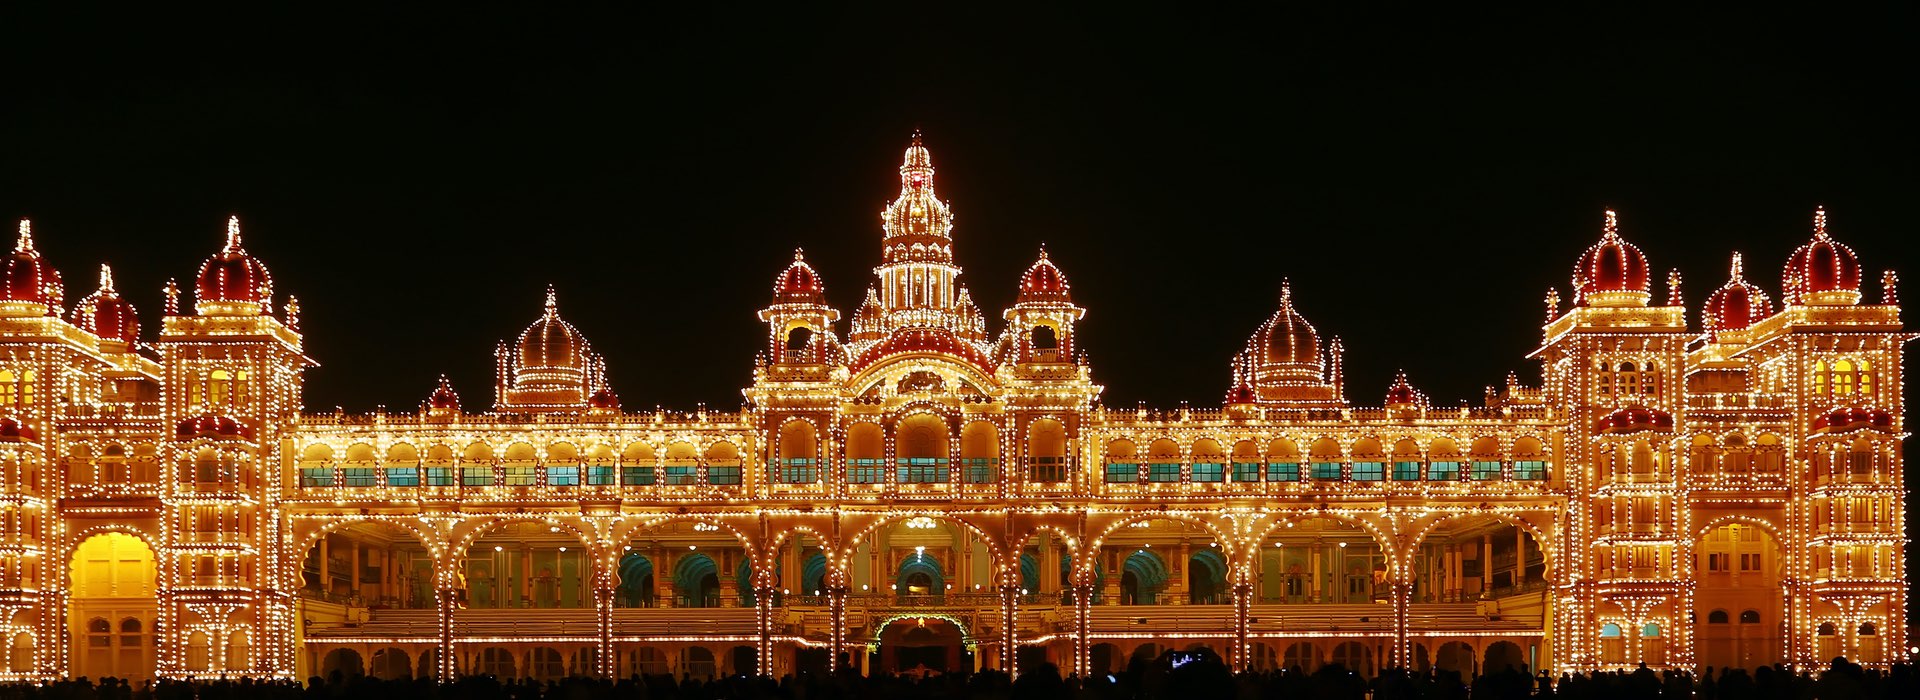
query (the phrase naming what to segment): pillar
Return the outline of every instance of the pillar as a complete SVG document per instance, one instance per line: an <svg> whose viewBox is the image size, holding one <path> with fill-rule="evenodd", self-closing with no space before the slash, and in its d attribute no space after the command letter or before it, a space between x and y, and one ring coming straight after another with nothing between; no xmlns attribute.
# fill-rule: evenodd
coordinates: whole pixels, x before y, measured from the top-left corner
<svg viewBox="0 0 1920 700"><path fill-rule="evenodd" d="M1481 583L1480 588L1483 595L1492 589L1492 555L1491 532L1483 534L1481 550Z"/></svg>
<svg viewBox="0 0 1920 700"><path fill-rule="evenodd" d="M1183 539L1173 554L1174 561L1170 563L1169 580L1164 590L1164 596L1167 600L1155 602L1173 605L1186 605L1189 601L1190 593L1188 587L1187 567L1190 566L1190 542Z"/></svg>
<svg viewBox="0 0 1920 700"><path fill-rule="evenodd" d="M1084 677L1090 672L1090 653L1091 599L1094 593L1094 586L1089 583L1076 583L1073 590L1074 619L1072 671L1079 673ZM976 666L980 657L976 652Z"/></svg>
<svg viewBox="0 0 1920 700"><path fill-rule="evenodd" d="M718 595L719 599L719 606L724 608L739 607L739 594L741 582L737 580L737 568L728 549L720 549L719 571L717 577L719 585Z"/></svg>
<svg viewBox="0 0 1920 700"><path fill-rule="evenodd" d="M1245 579L1232 583L1231 590L1234 606L1234 637L1229 656L1232 671L1237 673L1247 670L1251 653L1249 641L1250 630L1251 606L1255 592L1252 584Z"/></svg>
<svg viewBox="0 0 1920 700"><path fill-rule="evenodd" d="M777 590L771 586L756 585L753 589L756 612L756 650L758 667L756 671L757 675L768 676L774 675L771 668L774 657L772 637L772 619L774 611L773 601Z"/></svg>
<svg viewBox="0 0 1920 700"><path fill-rule="evenodd" d="M1001 615L1002 633L1000 669L1009 674L1017 674L1017 614L1019 598L1019 589L1017 585L1002 581L1001 588Z"/></svg>
<svg viewBox="0 0 1920 700"><path fill-rule="evenodd" d="M1318 542L1310 547L1310 584L1308 588L1309 602L1317 603L1322 601L1323 571L1323 560L1326 548L1324 544Z"/></svg>
<svg viewBox="0 0 1920 700"><path fill-rule="evenodd" d="M671 608L676 606L673 581L673 562L670 550L665 547L655 547L652 552L652 557L654 565L655 605L659 607Z"/></svg>
<svg viewBox="0 0 1920 700"><path fill-rule="evenodd" d="M604 584L612 577L594 577L597 582L593 587L592 592L596 616L596 648L594 673L602 677L609 677L615 674L613 609L617 588Z"/></svg>
<svg viewBox="0 0 1920 700"><path fill-rule="evenodd" d="M839 655L845 650L847 625L846 620L846 609L848 589L845 585L830 584L827 589L829 609L829 676L838 672ZM862 660L864 674L866 661L863 653Z"/></svg>
<svg viewBox="0 0 1920 700"><path fill-rule="evenodd" d="M1515 550L1516 554L1513 575L1513 584L1517 588L1525 582L1525 569L1526 565L1524 541L1526 536L1524 528L1515 526Z"/></svg>
<svg viewBox="0 0 1920 700"><path fill-rule="evenodd" d="M1396 574L1391 584L1391 600L1393 607L1393 622L1394 636L1390 652L1386 657L1387 663L1402 668L1412 668L1413 664L1410 635L1410 610L1415 584L1410 578Z"/></svg>
<svg viewBox="0 0 1920 700"><path fill-rule="evenodd" d="M438 640L438 662L435 672L436 679L442 683L451 683L459 673L459 667L453 643L453 614L459 603L459 593L458 589L437 587L435 593L437 610Z"/></svg>
<svg viewBox="0 0 1920 700"><path fill-rule="evenodd" d="M323 533L319 543L319 576L322 595L324 599L332 593L330 577L330 547L329 543L330 535Z"/></svg>
<svg viewBox="0 0 1920 700"><path fill-rule="evenodd" d="M1121 580L1123 572L1120 568L1117 550L1111 547L1101 549L1098 562L1107 572L1104 583L1104 591L1103 596L1105 605L1119 605L1121 601Z"/></svg>
<svg viewBox="0 0 1920 700"><path fill-rule="evenodd" d="M523 542L520 548L519 586L517 586L519 598L518 604L511 607L533 608L534 592L531 579L533 570L531 545Z"/></svg>

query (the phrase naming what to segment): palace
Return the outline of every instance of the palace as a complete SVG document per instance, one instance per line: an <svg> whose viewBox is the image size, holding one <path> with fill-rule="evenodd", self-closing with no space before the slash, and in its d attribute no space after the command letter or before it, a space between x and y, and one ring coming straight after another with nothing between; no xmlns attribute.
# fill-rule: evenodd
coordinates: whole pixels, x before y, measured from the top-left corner
<svg viewBox="0 0 1920 700"><path fill-rule="evenodd" d="M1690 320L1676 272L1656 304L1648 259L1622 236L1613 213L1575 267L1567 306L1548 292L1535 386L1511 376L1478 407L1434 407L1404 374L1378 394L1349 394L1340 344L1308 323L1315 293L1281 286L1277 306L1228 365L1231 388L1218 408L1107 408L1075 334L1085 312L1044 249L1021 278L1016 303L991 324L960 280L949 204L936 197L930 152L916 135L900 167L900 192L881 214L880 266L843 334L820 277L799 252L773 282L764 337L740 411L628 412L608 384L608 363L564 316L564 295L550 289L531 326L498 347L491 406L464 402L444 376L415 413L303 414L299 303L277 299L267 267L244 250L237 218L196 276L190 307L170 283L157 331L149 333L104 266L96 290L72 304L23 220L0 289L0 678L368 675L403 677L616 675L1003 668L1047 662L1099 674L1169 649L1209 648L1242 670L1338 664L1369 674L1390 665L1461 670L1811 665L1841 654L1871 666L1907 660L1902 355L1905 342L1892 271L1869 303L1859 261L1815 213L1813 237L1786 259L1777 306L1733 256L1730 275Z"/></svg>

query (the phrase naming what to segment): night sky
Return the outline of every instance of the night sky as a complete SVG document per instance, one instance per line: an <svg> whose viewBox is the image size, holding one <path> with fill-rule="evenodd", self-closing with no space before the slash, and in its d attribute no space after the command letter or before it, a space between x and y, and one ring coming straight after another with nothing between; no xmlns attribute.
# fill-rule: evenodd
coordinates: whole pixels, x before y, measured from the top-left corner
<svg viewBox="0 0 1920 700"><path fill-rule="evenodd" d="M1070 278L1075 300L1089 309L1080 338L1111 405L1219 405L1232 355L1275 307L1282 278L1291 278L1302 313L1349 348L1347 390L1357 403L1376 405L1398 367L1443 405L1473 399L1512 370L1532 384L1545 290L1567 285L1573 260L1598 236L1603 208L1619 209L1624 235L1648 252L1658 280L1681 268L1693 322L1735 249L1748 253L1749 277L1778 297L1780 265L1808 234L1815 205L1830 208L1835 236L1859 251L1874 301L1881 269L1899 268L1920 284L1910 206L1916 187L1911 9L1888 15L1470 15L1450 6L1440 16L1209 16L1172 4L976 14L903 4L776 17L731 4L688 15L483 15L464 10L213 17L0 18L0 217L33 217L40 249L65 273L69 300L92 289L96 264L110 261L153 337L168 276L188 282L236 212L252 250L306 309L309 410L414 408L445 371L473 409L490 402L493 343L514 336L538 314L544 286L556 285L562 310L609 360L611 381L631 408L737 407L765 332L753 316L796 245L823 273L831 301L850 316L879 259L880 208L898 189L896 169L911 130L922 127L956 219L956 256L993 325L1042 241Z"/></svg>

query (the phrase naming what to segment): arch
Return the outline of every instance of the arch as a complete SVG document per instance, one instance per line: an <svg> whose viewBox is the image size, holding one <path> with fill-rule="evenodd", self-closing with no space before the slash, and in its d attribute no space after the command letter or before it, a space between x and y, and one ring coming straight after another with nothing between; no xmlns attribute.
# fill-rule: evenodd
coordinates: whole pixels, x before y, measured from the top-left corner
<svg viewBox="0 0 1920 700"><path fill-rule="evenodd" d="M720 486L739 486L742 481L742 461L739 449L731 441L721 440L708 445L704 455L704 460L707 466L708 484Z"/></svg>
<svg viewBox="0 0 1920 700"><path fill-rule="evenodd" d="M330 445L322 443L314 443L306 447L300 454L300 465L308 467L327 466L333 463L334 452Z"/></svg>
<svg viewBox="0 0 1920 700"><path fill-rule="evenodd" d="M1218 604L1231 602L1225 585L1228 572L1228 564L1225 558L1214 548L1195 550L1190 557L1187 568L1188 579L1189 602L1193 604Z"/></svg>
<svg viewBox="0 0 1920 700"><path fill-rule="evenodd" d="M1054 483L1067 481L1067 438L1064 423L1054 418L1041 418L1030 423L1027 428L1026 448L1028 473L1028 480L1039 483Z"/></svg>
<svg viewBox="0 0 1920 700"><path fill-rule="evenodd" d="M7 644L7 664L4 669L10 673L25 675L31 673L35 670L34 659L34 641L33 634L29 631L22 630L13 634Z"/></svg>
<svg viewBox="0 0 1920 700"><path fill-rule="evenodd" d="M476 441L469 444L462 453L461 461L463 465L474 466L484 465L491 466L495 461L495 455L491 447L484 442Z"/></svg>
<svg viewBox="0 0 1920 700"><path fill-rule="evenodd" d="M699 646L692 646L685 649L684 670L686 674L699 679L710 679L717 675L718 669L713 652L709 649Z"/></svg>
<svg viewBox="0 0 1920 700"><path fill-rule="evenodd" d="M509 680L518 677L515 660L511 651L507 648L494 646L482 649L474 658L474 666L473 671L475 675L490 676L502 680Z"/></svg>
<svg viewBox="0 0 1920 700"><path fill-rule="evenodd" d="M582 594L584 582L592 576L592 535L574 524L557 518L530 516L505 517L474 523L451 549L459 570L453 575L463 577L469 602L473 607L515 608L580 608L592 605L590 597Z"/></svg>
<svg viewBox="0 0 1920 700"><path fill-rule="evenodd" d="M818 449L817 427L809 420L793 419L782 424L779 430L777 448L777 483L790 484L801 484L814 483L820 477L816 467L819 458Z"/></svg>
<svg viewBox="0 0 1920 700"><path fill-rule="evenodd" d="M373 652L368 672L372 677L383 680L410 680L413 676L412 660L406 651L396 647L383 647Z"/></svg>
<svg viewBox="0 0 1920 700"><path fill-rule="evenodd" d="M335 648L327 653L323 658L319 676L330 677L337 673L347 678L353 678L365 676L365 669L360 654L355 650L347 648Z"/></svg>
<svg viewBox="0 0 1920 700"><path fill-rule="evenodd" d="M1336 665L1365 677L1374 676L1374 656L1371 647L1357 641L1348 641L1334 645L1328 659L1329 665Z"/></svg>
<svg viewBox="0 0 1920 700"><path fill-rule="evenodd" d="M679 558L674 567L674 586L678 605L682 607L718 607L718 579L719 567L711 557L704 553L694 553Z"/></svg>
<svg viewBox="0 0 1920 700"><path fill-rule="evenodd" d="M1748 609L1742 611L1739 616L1739 622L1742 624L1757 624L1761 622L1761 616L1757 609Z"/></svg>
<svg viewBox="0 0 1920 700"><path fill-rule="evenodd" d="M964 472L962 476L965 483L981 484L992 483L998 480L1000 453L998 429L993 423L985 420L977 420L967 424L961 432L961 456Z"/></svg>
<svg viewBox="0 0 1920 700"><path fill-rule="evenodd" d="M544 646L539 646L530 650L528 658L528 666L525 676L538 681L546 681L555 680L565 677L567 672L565 657L555 648Z"/></svg>
<svg viewBox="0 0 1920 700"><path fill-rule="evenodd" d="M944 595L946 588L943 570L937 558L927 556L923 553L916 553L903 559L896 571L896 595Z"/></svg>
<svg viewBox="0 0 1920 700"><path fill-rule="evenodd" d="M578 465L581 461L577 447L571 442L562 441L553 443L547 446L544 462L549 466Z"/></svg>
<svg viewBox="0 0 1920 700"><path fill-rule="evenodd" d="M1168 573L1165 563L1147 548L1142 548L1129 555L1122 564L1122 604L1147 605L1156 603L1158 595L1166 586Z"/></svg>
<svg viewBox="0 0 1920 700"><path fill-rule="evenodd" d="M186 670L190 672L205 672L211 670L211 647L209 635L203 630L195 630L188 635L185 658Z"/></svg>
<svg viewBox="0 0 1920 700"><path fill-rule="evenodd" d="M1486 648L1481 669L1482 675L1506 671L1520 672L1527 667L1525 654L1519 644L1507 640L1500 640L1489 644Z"/></svg>
<svg viewBox="0 0 1920 700"><path fill-rule="evenodd" d="M643 553L635 551L625 551L617 562L616 574L619 582L616 588L616 601L622 607L636 608L641 607L653 607L655 600L654 565L652 560Z"/></svg>
<svg viewBox="0 0 1920 700"><path fill-rule="evenodd" d="M1405 550L1410 557L1417 553L1430 534L1440 528L1462 520L1485 518L1501 522L1519 528L1542 555L1540 578L1547 583L1555 582L1560 574L1558 553L1554 546L1554 541L1542 527L1517 514L1491 510L1467 513L1438 514L1422 523L1416 521L1418 529ZM1527 572L1530 581L1534 573L1529 566Z"/></svg>
<svg viewBox="0 0 1920 700"><path fill-rule="evenodd" d="M923 412L910 414L898 420L895 427L894 444L898 483L946 483L949 478L951 438L947 421L939 415Z"/></svg>
<svg viewBox="0 0 1920 700"><path fill-rule="evenodd" d="M417 449L412 444L401 442L390 446L383 461L386 464L396 466L414 466L419 464L421 460Z"/></svg>
<svg viewBox="0 0 1920 700"><path fill-rule="evenodd" d="M1710 624L1728 624L1731 619L1727 611L1723 609L1714 609L1708 614L1707 621Z"/></svg>
<svg viewBox="0 0 1920 700"><path fill-rule="evenodd" d="M802 563L801 580L802 590L815 594L824 588L828 572L828 562L826 556L820 552L814 552L805 558Z"/></svg>

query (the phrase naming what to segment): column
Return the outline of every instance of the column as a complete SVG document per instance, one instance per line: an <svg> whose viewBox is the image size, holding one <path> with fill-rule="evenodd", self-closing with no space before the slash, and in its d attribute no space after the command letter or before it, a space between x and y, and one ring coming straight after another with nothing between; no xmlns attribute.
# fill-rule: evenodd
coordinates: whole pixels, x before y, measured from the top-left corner
<svg viewBox="0 0 1920 700"><path fill-rule="evenodd" d="M519 586L517 586L519 598L518 604L512 607L533 607L534 593L531 580L533 570L531 545L527 543L522 543L520 550Z"/></svg>
<svg viewBox="0 0 1920 700"><path fill-rule="evenodd" d="M1394 619L1394 636L1390 653L1386 658L1388 663L1403 668L1413 668L1410 637L1410 609L1414 588L1414 582L1397 574L1391 584L1391 591Z"/></svg>
<svg viewBox="0 0 1920 700"><path fill-rule="evenodd" d="M1108 547L1099 552L1099 565L1103 567L1107 573L1104 582L1103 601L1105 605L1119 605L1121 601L1121 584L1122 572L1118 565L1119 559L1115 548Z"/></svg>
<svg viewBox="0 0 1920 700"><path fill-rule="evenodd" d="M1000 669L1010 674L1017 673L1017 632L1016 625L1019 596L1019 586L1003 581L1001 587L1001 623L1003 627L1002 633Z"/></svg>
<svg viewBox="0 0 1920 700"><path fill-rule="evenodd" d="M1526 562L1524 545L1526 534L1524 529L1515 525L1515 561L1513 577L1513 584L1517 588L1525 582L1525 574Z"/></svg>
<svg viewBox="0 0 1920 700"><path fill-rule="evenodd" d="M739 607L739 593L742 583L736 578L737 566L732 557L731 550L721 548L718 553L720 555L718 564L720 569L717 576L719 585L719 606L724 608Z"/></svg>
<svg viewBox="0 0 1920 700"><path fill-rule="evenodd" d="M332 593L332 588L330 578L330 535L322 535L319 542L319 580L323 599Z"/></svg>
<svg viewBox="0 0 1920 700"><path fill-rule="evenodd" d="M1091 599L1094 593L1094 586L1090 583L1076 583L1073 592L1074 615L1073 670L1085 676L1089 672L1090 656ZM980 657L976 654L976 661Z"/></svg>
<svg viewBox="0 0 1920 700"><path fill-rule="evenodd" d="M617 588L608 584L613 577L594 576L595 584L592 589L593 600L595 607L597 633L594 673L602 677L611 677L615 672L615 665L613 637L614 633L613 611Z"/></svg>
<svg viewBox="0 0 1920 700"><path fill-rule="evenodd" d="M845 650L846 636L846 609L848 590L844 585L831 584L827 589L829 608L829 675L837 673L840 654ZM861 661L864 674L866 661L864 652Z"/></svg>
<svg viewBox="0 0 1920 700"><path fill-rule="evenodd" d="M654 568L653 576L655 589L655 606L667 608L675 607L673 579L672 574L673 568L672 555L669 549L663 546L656 546L651 552Z"/></svg>
<svg viewBox="0 0 1920 700"><path fill-rule="evenodd" d="M1492 589L1492 581L1493 571L1491 567L1493 562L1492 555L1491 533L1487 533L1482 536L1481 559L1481 593L1486 593Z"/></svg>
<svg viewBox="0 0 1920 700"><path fill-rule="evenodd" d="M349 540L351 548L350 555L350 566L348 574L348 580L349 600L361 598L360 583L360 574L364 566L364 544L358 540Z"/></svg>
<svg viewBox="0 0 1920 700"><path fill-rule="evenodd" d="M437 680L442 683L451 683L458 674L459 669L453 641L453 614L458 605L459 593L457 589L437 587L436 595L438 634L438 662L435 672Z"/></svg>
<svg viewBox="0 0 1920 700"><path fill-rule="evenodd" d="M1060 589L1059 581L1060 561L1060 546L1051 532L1044 531L1040 534L1041 550L1039 580L1039 593L1057 593Z"/></svg>
<svg viewBox="0 0 1920 700"><path fill-rule="evenodd" d="M772 619L774 612L774 599L778 589L765 585L753 585L756 614L756 650L758 667L755 672L759 675L774 675L772 671L773 654L772 629Z"/></svg>
<svg viewBox="0 0 1920 700"><path fill-rule="evenodd" d="M1310 583L1308 589L1308 602L1317 603L1322 601L1323 571L1323 560L1326 548L1324 544L1317 542L1309 548L1310 558Z"/></svg>
<svg viewBox="0 0 1920 700"><path fill-rule="evenodd" d="M1190 542L1183 539L1171 554L1175 560L1170 563L1169 580L1159 603L1173 605L1185 605L1189 603L1190 592L1188 588L1187 568L1191 562Z"/></svg>
<svg viewBox="0 0 1920 700"><path fill-rule="evenodd" d="M1252 584L1244 580L1232 582L1231 590L1234 606L1234 637L1229 656L1230 667L1236 673L1245 671L1248 667L1251 650L1249 642L1250 628L1250 609L1255 592ZM1258 549L1253 553L1258 556Z"/></svg>

